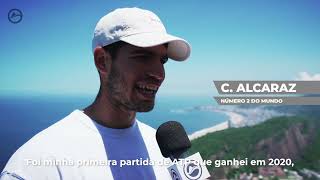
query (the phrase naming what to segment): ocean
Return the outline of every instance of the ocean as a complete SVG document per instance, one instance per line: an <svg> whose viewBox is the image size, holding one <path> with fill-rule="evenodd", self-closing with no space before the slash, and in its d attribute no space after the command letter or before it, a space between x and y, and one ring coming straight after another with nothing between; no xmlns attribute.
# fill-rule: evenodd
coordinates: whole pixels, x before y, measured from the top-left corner
<svg viewBox="0 0 320 180"><path fill-rule="evenodd" d="M1 140L0 147L0 170L2 170L10 157L19 147L37 133L58 121L69 114L76 109L82 109L89 105L94 100L94 96L69 96L48 95L44 96L0 97L0 119L1 125L0 136ZM150 113L137 113L137 119L157 129L162 123L171 120L179 121L184 127L187 133L190 134L201 129L210 127L227 120L227 116L223 114L213 112L191 111L183 111L186 109L202 105L214 105L215 103L212 97L185 97L163 96L157 97L155 107Z"/></svg>

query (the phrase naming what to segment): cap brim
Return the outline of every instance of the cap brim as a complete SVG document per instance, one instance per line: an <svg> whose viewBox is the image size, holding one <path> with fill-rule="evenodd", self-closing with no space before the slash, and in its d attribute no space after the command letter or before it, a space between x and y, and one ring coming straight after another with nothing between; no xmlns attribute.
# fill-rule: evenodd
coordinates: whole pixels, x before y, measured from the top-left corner
<svg viewBox="0 0 320 180"><path fill-rule="evenodd" d="M178 61L182 61L186 60L189 56L190 54L191 48L188 42L185 40L181 38L176 37L169 34L161 33L139 33L141 34L136 34L119 38L123 41L138 47L150 47L168 43L168 48L167 53L169 58Z"/></svg>

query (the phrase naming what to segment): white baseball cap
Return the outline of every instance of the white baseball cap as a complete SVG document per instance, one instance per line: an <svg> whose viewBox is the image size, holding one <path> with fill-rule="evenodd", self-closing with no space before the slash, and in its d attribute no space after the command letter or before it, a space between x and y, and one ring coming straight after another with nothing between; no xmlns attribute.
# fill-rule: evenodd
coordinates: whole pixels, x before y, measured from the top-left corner
<svg viewBox="0 0 320 180"><path fill-rule="evenodd" d="M113 43L119 41L123 41L132 45L139 47L150 47L168 43L167 54L169 58L177 61L181 61L185 60L189 57L191 49L189 43L185 40L181 38L171 35L167 33L165 28L161 21L157 15L150 11L137 8L121 8L113 11L101 18L98 22L95 28L94 32L94 36L92 42L92 46L93 52L96 47L102 47Z"/></svg>

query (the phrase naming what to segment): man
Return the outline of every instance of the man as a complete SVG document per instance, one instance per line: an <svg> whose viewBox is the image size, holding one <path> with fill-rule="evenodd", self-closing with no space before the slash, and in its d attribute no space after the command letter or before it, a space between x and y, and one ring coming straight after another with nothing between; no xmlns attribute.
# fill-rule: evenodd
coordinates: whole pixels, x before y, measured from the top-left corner
<svg viewBox="0 0 320 180"><path fill-rule="evenodd" d="M94 31L93 44L94 61L100 77L100 90L94 102L83 110L76 110L63 119L36 135L16 151L7 164L1 175L1 179L87 179L91 180L108 179L171 179L166 167L155 163L165 160L162 155L155 139L155 130L135 118L137 112L146 112L153 109L156 93L165 77L164 64L169 58L179 61L187 59L190 53L190 47L186 40L167 34L165 28L158 17L152 12L136 8L123 8L114 11L101 18ZM141 160L147 160L154 163L142 165Z"/></svg>

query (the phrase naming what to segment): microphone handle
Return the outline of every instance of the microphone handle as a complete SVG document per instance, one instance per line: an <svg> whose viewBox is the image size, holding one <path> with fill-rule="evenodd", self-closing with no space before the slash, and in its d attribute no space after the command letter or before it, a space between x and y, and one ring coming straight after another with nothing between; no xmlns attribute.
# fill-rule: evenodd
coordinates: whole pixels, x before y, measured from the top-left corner
<svg viewBox="0 0 320 180"><path fill-rule="evenodd" d="M184 150L180 150L173 153L169 156L172 162L173 161L176 159L178 160L184 158L185 157L184 154L185 153L187 149L182 149Z"/></svg>

